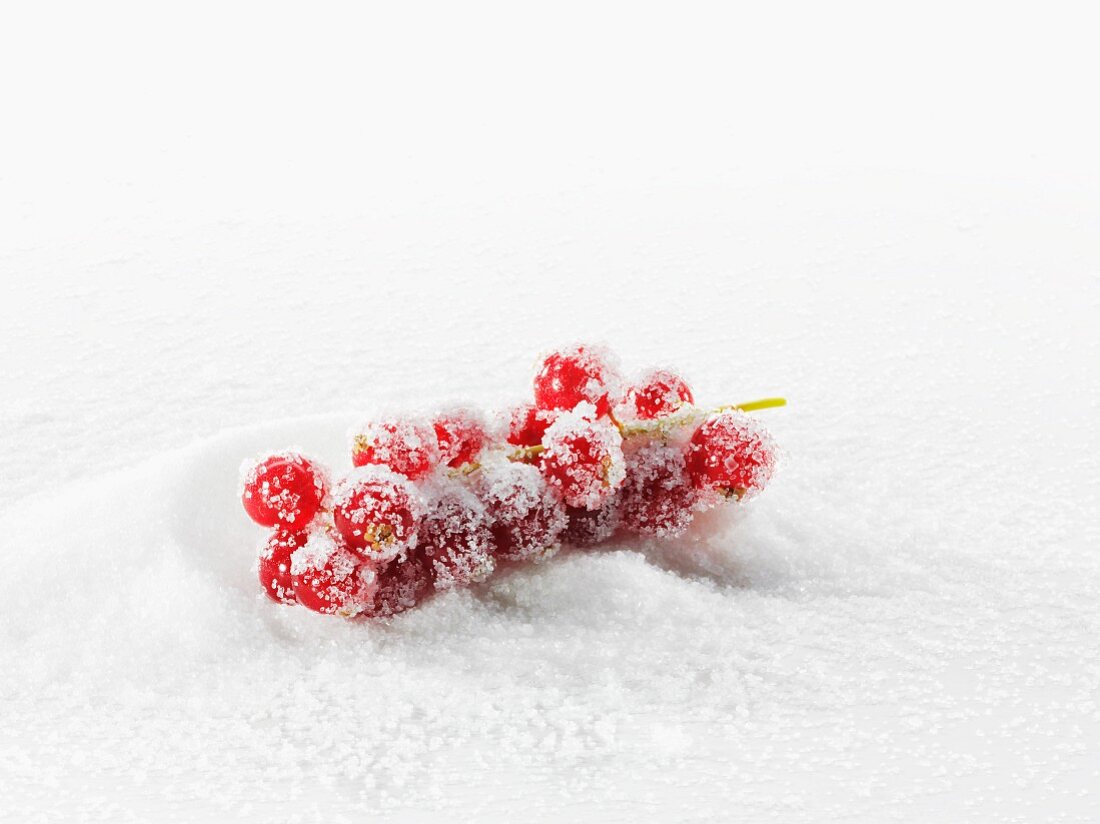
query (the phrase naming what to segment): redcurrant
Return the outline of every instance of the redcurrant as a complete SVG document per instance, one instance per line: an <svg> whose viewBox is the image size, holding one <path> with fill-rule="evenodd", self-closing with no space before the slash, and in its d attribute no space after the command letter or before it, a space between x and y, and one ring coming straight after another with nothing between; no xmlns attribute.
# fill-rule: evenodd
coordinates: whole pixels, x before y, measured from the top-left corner
<svg viewBox="0 0 1100 824"><path fill-rule="evenodd" d="M416 552L421 553L430 561L436 588L440 590L464 586L484 580L490 576L495 566L493 537L484 505L472 492L456 482L447 482L430 491L426 514L419 533L420 537Z"/></svg>
<svg viewBox="0 0 1100 824"><path fill-rule="evenodd" d="M498 558L511 561L542 560L550 557L560 549L559 538L566 524L565 510L557 491L548 485L536 467L525 463L507 461L502 459L484 463L475 477L477 491L486 508Z"/></svg>
<svg viewBox="0 0 1100 824"><path fill-rule="evenodd" d="M333 493L333 518L335 526L350 548L375 561L389 560L415 546L419 524L423 514L422 496L407 479L384 467L371 465L355 469L337 485Z"/></svg>
<svg viewBox="0 0 1100 824"><path fill-rule="evenodd" d="M617 495L596 510L572 507L567 507L568 524L561 536L562 544L579 548L590 547L610 538L618 527L620 522L620 509Z"/></svg>
<svg viewBox="0 0 1100 824"><path fill-rule="evenodd" d="M435 429L429 424L414 420L389 419L368 423L357 429L353 435L352 459L355 466L378 465L384 466L413 480L424 477L436 467L440 460L440 451Z"/></svg>
<svg viewBox="0 0 1100 824"><path fill-rule="evenodd" d="M432 574L430 562L422 553L411 551L405 555L392 561L379 573L377 585L372 597L366 606L365 613L371 617L384 617L396 614L416 606L424 600L432 591Z"/></svg>
<svg viewBox="0 0 1100 824"><path fill-rule="evenodd" d="M484 423L476 413L468 410L455 410L438 416L432 421L437 440L442 462L450 467L455 468L474 462L489 440Z"/></svg>
<svg viewBox="0 0 1100 824"><path fill-rule="evenodd" d="M651 420L671 414L684 404L693 404L692 392L684 380L670 371L657 369L647 373L635 384L628 389L625 395L625 414L639 420Z"/></svg>
<svg viewBox="0 0 1100 824"><path fill-rule="evenodd" d="M292 581L295 595L299 603L311 610L324 614L338 614L349 617L361 611L364 603L370 600L377 585L377 577L372 564L364 563L359 557L326 531L317 531L312 534L304 546L295 551L291 558Z"/></svg>
<svg viewBox="0 0 1100 824"><path fill-rule="evenodd" d="M776 450L770 435L757 420L739 411L730 410L708 418L693 434L687 452L687 464L692 482L697 489L716 490L728 497L742 498L753 495L763 489L773 475L776 459Z"/></svg>
<svg viewBox="0 0 1100 824"><path fill-rule="evenodd" d="M511 412L507 439L508 443L522 447L536 446L541 443L544 433L555 417L555 413L548 410L541 410L531 404L524 404L517 407Z"/></svg>
<svg viewBox="0 0 1100 824"><path fill-rule="evenodd" d="M291 554L306 543L307 537L306 532L294 533L277 529L271 535L262 549L259 557L258 572L260 582L267 596L278 603L287 604L294 604L297 600L294 593L291 572Z"/></svg>
<svg viewBox="0 0 1100 824"><path fill-rule="evenodd" d="M536 406L542 409L572 410L578 403L587 401L595 406L598 414L602 416L610 412L611 398L617 395L619 380L617 372L610 362L610 356L602 350L591 346L580 345L551 353L543 361L534 379L534 396Z"/></svg>
<svg viewBox="0 0 1100 824"><path fill-rule="evenodd" d="M320 467L300 454L288 451L270 455L242 468L242 502L246 512L256 523L266 527L281 526L285 528L303 529L319 510L326 493L327 481Z"/></svg>
<svg viewBox="0 0 1100 824"><path fill-rule="evenodd" d="M682 448L676 444L654 441L633 446L626 454L627 479L620 495L620 514L622 525L633 532L668 537L680 534L689 526L693 518L693 511L699 501L697 492L693 487L687 473Z"/></svg>
<svg viewBox="0 0 1100 824"><path fill-rule="evenodd" d="M598 509L622 484L625 478L625 468L622 447L623 440L618 430L605 419L595 420L595 407L583 401L574 411L562 413L547 430L543 438L544 452L540 455L542 471L548 482L559 490L564 501L568 506Z"/></svg>

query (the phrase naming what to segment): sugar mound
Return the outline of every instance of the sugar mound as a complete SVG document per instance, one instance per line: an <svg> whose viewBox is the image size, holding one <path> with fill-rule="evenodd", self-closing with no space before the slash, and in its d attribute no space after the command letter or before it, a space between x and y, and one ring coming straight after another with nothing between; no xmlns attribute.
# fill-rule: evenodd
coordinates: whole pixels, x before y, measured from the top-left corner
<svg viewBox="0 0 1100 824"><path fill-rule="evenodd" d="M222 435L129 470L54 490L0 515L5 575L0 578L0 694L2 810L14 820L34 820L44 797L76 818L111 820L449 818L508 819L520 802L531 821L559 820L563 803L629 820L666 820L682 807L703 821L730 810L797 821L882 817L881 789L903 819L921 820L950 792L989 792L1007 762L1037 794L1021 801L1029 818L1058 798L1092 785L1099 669L1083 642L1085 605L1095 605L1096 562L1059 543L1058 514L1075 517L1063 502L1043 503L1043 525L1019 531L1024 508L998 510L994 520L961 508L942 518L945 501L911 494L910 479L879 472L859 496L827 483L849 444L811 429L785 432L793 463L754 504L702 512L679 539L624 538L596 551L564 552L549 562L505 572L472 589L440 593L416 609L372 622L345 621L271 603L256 586L253 564L257 533L235 496L237 463L271 443L300 443L334 465L347 460L343 419L316 418ZM538 507L543 498L521 463L487 472L490 494ZM959 540L968 533L996 543L999 557L982 556ZM418 593L415 580L386 588L395 609ZM916 461L921 443L895 452L893 466ZM54 515L58 501L80 530L60 528Z"/></svg>

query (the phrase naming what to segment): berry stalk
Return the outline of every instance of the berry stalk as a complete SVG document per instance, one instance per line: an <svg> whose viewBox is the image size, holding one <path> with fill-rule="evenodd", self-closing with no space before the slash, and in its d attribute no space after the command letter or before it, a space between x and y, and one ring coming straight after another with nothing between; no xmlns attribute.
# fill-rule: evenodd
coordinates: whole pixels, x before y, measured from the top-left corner
<svg viewBox="0 0 1100 824"><path fill-rule="evenodd" d="M747 412L787 406L786 398L775 398L760 399L743 403L719 406L711 410L702 410L693 408L651 420L627 424L620 421L610 412L608 416L624 438L635 436L664 432L670 432L675 429L697 424L711 415L733 410ZM507 455L510 461L525 461L540 454L545 451L545 447L542 444L517 448ZM473 473L480 467L476 462L466 464L460 471L463 475Z"/></svg>
<svg viewBox="0 0 1100 824"><path fill-rule="evenodd" d="M786 406L787 402L785 398L772 397L774 398L766 398L730 406L719 407L716 411L720 412L732 409L735 409L746 412Z"/></svg>
<svg viewBox="0 0 1100 824"><path fill-rule="evenodd" d="M785 406L788 402L783 398L767 398L736 404L720 406L712 410L701 410L694 407L675 412L666 416L645 421L620 425L619 429L624 438L638 435L670 432L679 428L700 423L711 415L733 410L748 412Z"/></svg>

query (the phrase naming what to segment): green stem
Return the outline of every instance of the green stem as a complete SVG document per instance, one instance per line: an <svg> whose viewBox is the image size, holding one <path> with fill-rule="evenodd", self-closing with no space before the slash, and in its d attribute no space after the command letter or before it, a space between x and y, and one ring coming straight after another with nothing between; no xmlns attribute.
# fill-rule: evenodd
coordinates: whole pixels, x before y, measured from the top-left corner
<svg viewBox="0 0 1100 824"><path fill-rule="evenodd" d="M786 398L765 398L745 403L737 404L732 406L720 407L718 411L724 411L728 409L736 409L747 412L764 409L783 407L787 405Z"/></svg>
<svg viewBox="0 0 1100 824"><path fill-rule="evenodd" d="M734 410L745 411L745 412L785 406L787 402L784 398L767 398L739 404L721 406L711 410L693 409L686 412L677 412L662 418L621 425L620 432L624 438L636 435L648 435L656 433L668 433L677 428L701 423L709 415Z"/></svg>

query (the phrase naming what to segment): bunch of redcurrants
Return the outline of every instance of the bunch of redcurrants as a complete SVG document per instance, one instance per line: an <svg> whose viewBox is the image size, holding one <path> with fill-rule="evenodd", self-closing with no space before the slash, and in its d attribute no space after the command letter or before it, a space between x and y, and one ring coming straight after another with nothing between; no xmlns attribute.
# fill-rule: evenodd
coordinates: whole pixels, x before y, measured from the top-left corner
<svg viewBox="0 0 1100 824"><path fill-rule="evenodd" d="M486 581L498 568L552 557L562 546L592 547L620 532L672 537L687 529L695 513L730 499L741 501L762 490L773 474L777 452L767 431L745 412L785 404L778 398L704 411L696 408L690 387L671 370L651 370L629 385L622 382L610 354L600 348L580 344L545 356L534 378L534 398L492 423L468 407L449 409L429 418L405 417L370 421L352 432L352 470L334 484L322 465L296 452L277 452L242 467L243 507L256 524L273 529L259 557L259 580L270 599L340 616L389 616L419 604L433 592Z"/></svg>

